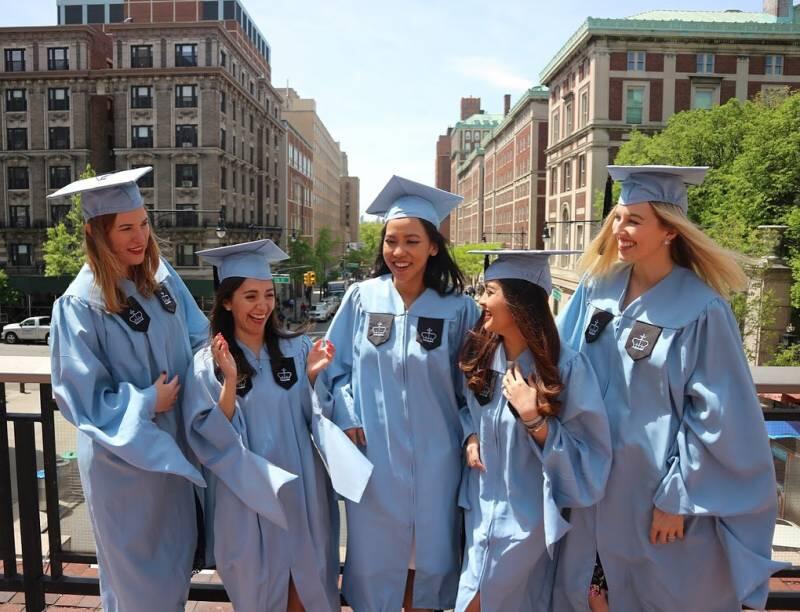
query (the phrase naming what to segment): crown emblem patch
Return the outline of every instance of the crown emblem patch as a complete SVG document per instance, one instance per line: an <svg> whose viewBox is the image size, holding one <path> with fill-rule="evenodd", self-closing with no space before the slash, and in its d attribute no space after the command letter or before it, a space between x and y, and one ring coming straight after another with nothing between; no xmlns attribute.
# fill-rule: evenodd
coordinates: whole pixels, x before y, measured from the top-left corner
<svg viewBox="0 0 800 612"><path fill-rule="evenodd" d="M602 332L608 324L614 318L612 314L606 311L596 309L585 332L585 339L587 343L591 343L597 340Z"/></svg>
<svg viewBox="0 0 800 612"><path fill-rule="evenodd" d="M628 337L625 347L629 356L635 361L645 358L651 355L660 336L662 331L660 327L639 321L637 321L633 326Z"/></svg>
<svg viewBox="0 0 800 612"><path fill-rule="evenodd" d="M164 310L172 314L175 313L177 304L167 289L165 284L163 283L158 286L155 292L156 296Z"/></svg>
<svg viewBox="0 0 800 612"><path fill-rule="evenodd" d="M417 340L420 345L427 350L432 350L440 346L441 342L444 324L444 320L432 318L420 317L417 324Z"/></svg>
<svg viewBox="0 0 800 612"><path fill-rule="evenodd" d="M276 360L272 364L272 371L275 382L281 387L287 390L291 388L295 383L297 379L295 361L293 357L286 357Z"/></svg>
<svg viewBox="0 0 800 612"><path fill-rule="evenodd" d="M129 296L127 299L127 306L119 314L128 327L137 332L147 332L149 328L150 318L139 302L134 298Z"/></svg>
<svg viewBox="0 0 800 612"><path fill-rule="evenodd" d="M388 341L391 337L394 318L393 314L369 313L367 324L367 339L376 347Z"/></svg>

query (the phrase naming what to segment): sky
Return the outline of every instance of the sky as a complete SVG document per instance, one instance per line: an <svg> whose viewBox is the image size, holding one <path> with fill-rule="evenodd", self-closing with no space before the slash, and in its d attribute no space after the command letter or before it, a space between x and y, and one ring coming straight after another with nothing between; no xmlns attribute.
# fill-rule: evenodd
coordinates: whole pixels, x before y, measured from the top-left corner
<svg viewBox="0 0 800 612"><path fill-rule="evenodd" d="M478 96L486 113L502 113L504 93L512 94L512 105L528 87L539 84L539 73L587 17L623 17L655 9L761 11L762 0L620 0L614 2L506 0L446 0L241 0L271 46L273 87L291 86L302 96L316 99L318 114L348 156L350 175L361 177L361 210L365 210L393 173L431 185L435 184L435 147L437 138L459 119L461 97ZM0 27L57 24L56 0L27 0L21 4L3 0L6 8L0 12Z"/></svg>

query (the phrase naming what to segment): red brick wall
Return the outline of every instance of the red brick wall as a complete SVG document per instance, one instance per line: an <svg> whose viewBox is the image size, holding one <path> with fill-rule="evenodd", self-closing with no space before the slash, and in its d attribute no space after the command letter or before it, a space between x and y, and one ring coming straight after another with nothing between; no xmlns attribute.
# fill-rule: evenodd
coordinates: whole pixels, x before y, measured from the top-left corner
<svg viewBox="0 0 800 612"><path fill-rule="evenodd" d="M800 57L792 57L784 56L784 75L800 75Z"/></svg>
<svg viewBox="0 0 800 612"><path fill-rule="evenodd" d="M451 187L450 168L450 155L451 149L449 136L445 135L440 135L436 145L436 187L445 190L450 191Z"/></svg>
<svg viewBox="0 0 800 612"><path fill-rule="evenodd" d="M627 71L627 52L612 52L610 55L610 70L617 71Z"/></svg>
<svg viewBox="0 0 800 612"><path fill-rule="evenodd" d="M151 7L149 3L139 3L135 4L127 3L128 11L128 16L132 18L135 22L139 23L143 22L148 23L151 21Z"/></svg>
<svg viewBox="0 0 800 612"><path fill-rule="evenodd" d="M544 121L538 124L538 142L536 166L537 169L542 171L546 169L546 159L545 150L547 146L548 132L548 122Z"/></svg>
<svg viewBox="0 0 800 612"><path fill-rule="evenodd" d="M714 62L714 69L716 73L723 74L735 74L736 72L737 57L733 55L724 55L716 54Z"/></svg>
<svg viewBox="0 0 800 612"><path fill-rule="evenodd" d="M91 33L92 39L90 44L89 57L89 68L93 70L104 69L108 68L107 60L112 60L113 48L112 38L107 35L100 30L93 28Z"/></svg>
<svg viewBox="0 0 800 612"><path fill-rule="evenodd" d="M754 75L754 74L763 75L765 71L765 56L749 56L749 74Z"/></svg>
<svg viewBox="0 0 800 612"><path fill-rule="evenodd" d="M585 206L586 200L586 193L587 192L583 191L578 193L575 196L575 202L577 207Z"/></svg>
<svg viewBox="0 0 800 612"><path fill-rule="evenodd" d="M735 81L728 81L726 80L721 82L720 99L720 103L724 104L730 99L735 97L736 91L736 85Z"/></svg>
<svg viewBox="0 0 800 612"><path fill-rule="evenodd" d="M661 121L663 114L663 79L654 79L650 81L650 100L649 117L650 121Z"/></svg>
<svg viewBox="0 0 800 612"><path fill-rule="evenodd" d="M198 2L194 1L175 1L175 22L193 22L199 20L198 9Z"/></svg>
<svg viewBox="0 0 800 612"><path fill-rule="evenodd" d="M760 93L761 89L762 82L749 81L748 84L748 90L747 95L748 99L753 98L756 94Z"/></svg>
<svg viewBox="0 0 800 612"><path fill-rule="evenodd" d="M676 57L676 72L693 73L696 71L696 54L678 54Z"/></svg>
<svg viewBox="0 0 800 612"><path fill-rule="evenodd" d="M172 3L164 3L162 2L153 4L153 21L157 23L160 22L174 22L174 7Z"/></svg>
<svg viewBox="0 0 800 612"><path fill-rule="evenodd" d="M659 72L663 71L664 67L664 55L659 53L649 53L649 51L646 55L645 67L648 72Z"/></svg>
<svg viewBox="0 0 800 612"><path fill-rule="evenodd" d="M676 78L675 85L675 113L690 109L691 105L691 87L689 79L677 80Z"/></svg>
<svg viewBox="0 0 800 612"><path fill-rule="evenodd" d="M622 79L618 78L609 78L609 120L622 120Z"/></svg>
<svg viewBox="0 0 800 612"><path fill-rule="evenodd" d="M480 112L480 106L481 102L480 98L469 97L467 98L461 98L461 120L463 121L471 116Z"/></svg>

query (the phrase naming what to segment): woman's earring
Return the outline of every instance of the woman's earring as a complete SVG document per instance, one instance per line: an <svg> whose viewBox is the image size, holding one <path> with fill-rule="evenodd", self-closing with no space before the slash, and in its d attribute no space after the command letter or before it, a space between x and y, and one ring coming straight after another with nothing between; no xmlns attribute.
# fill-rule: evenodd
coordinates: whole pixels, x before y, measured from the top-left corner
<svg viewBox="0 0 800 612"><path fill-rule="evenodd" d="M664 241L664 245L669 246L671 244L671 240L668 239Z"/></svg>

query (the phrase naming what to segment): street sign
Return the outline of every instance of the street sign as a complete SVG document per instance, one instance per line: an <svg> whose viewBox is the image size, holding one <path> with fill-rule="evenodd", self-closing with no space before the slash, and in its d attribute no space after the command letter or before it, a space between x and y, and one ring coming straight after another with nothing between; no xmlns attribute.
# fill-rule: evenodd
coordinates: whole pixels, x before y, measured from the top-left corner
<svg viewBox="0 0 800 612"><path fill-rule="evenodd" d="M556 301L560 301L562 297L562 291L557 287L553 287L552 290L551 294L552 298Z"/></svg>
<svg viewBox="0 0 800 612"><path fill-rule="evenodd" d="M289 275L273 275L273 283L278 284L288 284L290 283L290 279Z"/></svg>

